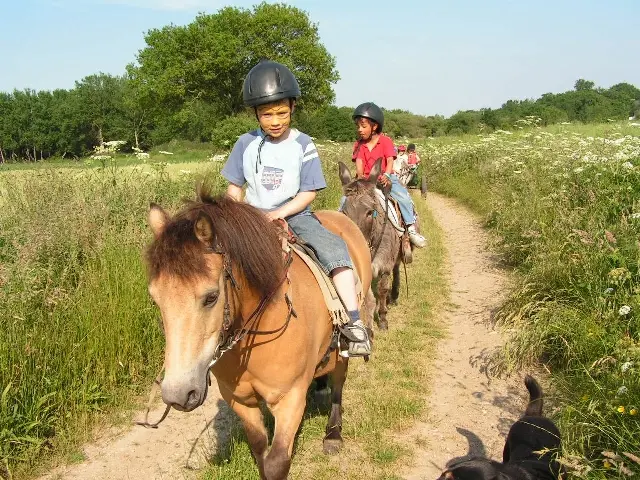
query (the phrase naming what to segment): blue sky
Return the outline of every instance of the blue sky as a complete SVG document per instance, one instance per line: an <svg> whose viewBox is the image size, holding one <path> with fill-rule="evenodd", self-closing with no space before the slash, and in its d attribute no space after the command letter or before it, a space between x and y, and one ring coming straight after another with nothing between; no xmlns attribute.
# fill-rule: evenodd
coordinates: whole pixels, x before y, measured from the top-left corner
<svg viewBox="0 0 640 480"><path fill-rule="evenodd" d="M406 1L400 0L292 0L287 2L305 10L319 26L321 40L336 59L341 79L335 86L337 105L354 106L365 101L374 101L387 108L403 108L417 113L450 115L461 109L498 107L508 99L535 98L546 92L561 92L572 88L576 79L585 78L605 87L624 81L640 86L640 0L556 0L475 0ZM72 88L75 80L100 71L120 75L144 45L144 31L172 23L179 25L189 23L199 11L214 13L224 5L249 7L257 1L177 0L0 0L0 49L2 61L0 91L28 88L39 89Z"/></svg>

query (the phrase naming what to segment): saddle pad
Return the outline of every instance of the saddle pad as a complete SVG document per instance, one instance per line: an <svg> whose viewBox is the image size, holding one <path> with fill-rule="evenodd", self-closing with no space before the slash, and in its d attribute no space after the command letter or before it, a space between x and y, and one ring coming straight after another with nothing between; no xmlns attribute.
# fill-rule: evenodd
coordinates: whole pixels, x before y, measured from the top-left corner
<svg viewBox="0 0 640 480"><path fill-rule="evenodd" d="M393 204L394 203L389 203L388 213L388 217L392 225L395 229L398 235L398 236L402 236L405 230L402 226L396 209ZM376 188L375 190L379 202L382 208L386 210L385 198L384 194L380 189Z"/></svg>
<svg viewBox="0 0 640 480"><path fill-rule="evenodd" d="M322 269L303 249L300 245L294 243L289 246L306 264L313 274L321 290L334 325L346 325L349 321L349 316L336 290L332 280L326 275ZM355 268L353 270L356 283L356 292L359 306L362 306L363 298L362 284Z"/></svg>

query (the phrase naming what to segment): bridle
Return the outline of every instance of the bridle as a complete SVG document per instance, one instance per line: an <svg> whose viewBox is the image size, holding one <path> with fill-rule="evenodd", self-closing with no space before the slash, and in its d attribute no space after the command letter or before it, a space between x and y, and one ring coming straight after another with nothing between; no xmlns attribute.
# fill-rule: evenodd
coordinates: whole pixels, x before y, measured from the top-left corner
<svg viewBox="0 0 640 480"><path fill-rule="evenodd" d="M375 206L373 210L373 214L374 218L384 213L384 219L383 223L382 230L377 241L374 248L374 243L376 236L376 229L372 228L367 241L371 254L372 262L375 257L381 245L389 218L388 216L389 210L389 195L385 191L384 195L385 201L385 211L381 213L378 209L379 204L374 197Z"/></svg>
<svg viewBox="0 0 640 480"><path fill-rule="evenodd" d="M224 250L219 246L210 251L223 256L223 284L225 299L222 328L219 333L219 341L209 366L210 369L222 356L226 352L233 349L235 345L248 335L270 335L278 333L286 329L292 317L297 317L288 293L284 294L288 309L288 313L284 323L277 329L266 331L254 329L255 325L264 312L269 303L285 281L290 283L289 274L289 268L293 259L290 248L285 253L284 272L275 289L262 298L247 320L241 320L239 328L233 330L234 321L232 317L229 299L229 290L238 291L240 287L234 276L231 261L228 254Z"/></svg>

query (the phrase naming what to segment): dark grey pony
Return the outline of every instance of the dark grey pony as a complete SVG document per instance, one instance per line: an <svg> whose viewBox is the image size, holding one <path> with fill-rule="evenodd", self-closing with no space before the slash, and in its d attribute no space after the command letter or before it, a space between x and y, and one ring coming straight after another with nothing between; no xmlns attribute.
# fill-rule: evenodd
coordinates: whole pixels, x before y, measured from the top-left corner
<svg viewBox="0 0 640 480"><path fill-rule="evenodd" d="M388 304L396 302L399 296L400 285L401 239L394 227L386 218L386 212L379 202L375 192L377 180L381 170L381 163L379 159L372 169L368 178L354 180L347 166L339 161L339 173L346 199L341 210L356 223L369 243L372 255L372 267L373 279L377 280L378 298L378 325L381 330L386 330L388 326L387 318ZM392 285L390 289L389 285L392 276Z"/></svg>

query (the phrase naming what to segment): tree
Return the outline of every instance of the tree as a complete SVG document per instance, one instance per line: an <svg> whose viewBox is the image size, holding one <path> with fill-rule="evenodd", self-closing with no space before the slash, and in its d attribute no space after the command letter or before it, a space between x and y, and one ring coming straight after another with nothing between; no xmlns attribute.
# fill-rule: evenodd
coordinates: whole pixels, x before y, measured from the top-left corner
<svg viewBox="0 0 640 480"><path fill-rule="evenodd" d="M452 134L475 133L478 129L481 119L481 115L479 112L471 111L459 111L448 119L446 123L446 134Z"/></svg>
<svg viewBox="0 0 640 480"><path fill-rule="evenodd" d="M124 94L124 88L126 80L122 77L116 77L108 74L100 73L85 77L80 82L76 81L75 91L78 97L80 112L84 121L90 125L94 134L95 144L102 144L107 136L110 140L122 138L112 138L126 135L126 128L124 124L124 106L123 102Z"/></svg>
<svg viewBox="0 0 640 480"><path fill-rule="evenodd" d="M591 90L594 88L595 84L593 81L589 81L582 79L578 79L575 83L573 88L577 91Z"/></svg>
<svg viewBox="0 0 640 480"><path fill-rule="evenodd" d="M317 27L301 9L287 5L262 3L251 10L227 7L214 14L199 14L191 24L184 26L169 25L161 29L151 29L145 36L146 47L139 52L137 65L129 65L128 72L142 102L156 106L155 118L173 116L185 108L191 110L201 102L208 107L200 108L208 114L200 132L190 132L198 136L207 137L217 121L244 110L241 94L243 81L250 68L264 57L286 64L297 76L302 91L301 106L311 109L330 104L335 97L331 86L339 79L334 59L320 42ZM179 130L184 127L178 121L173 127Z"/></svg>

